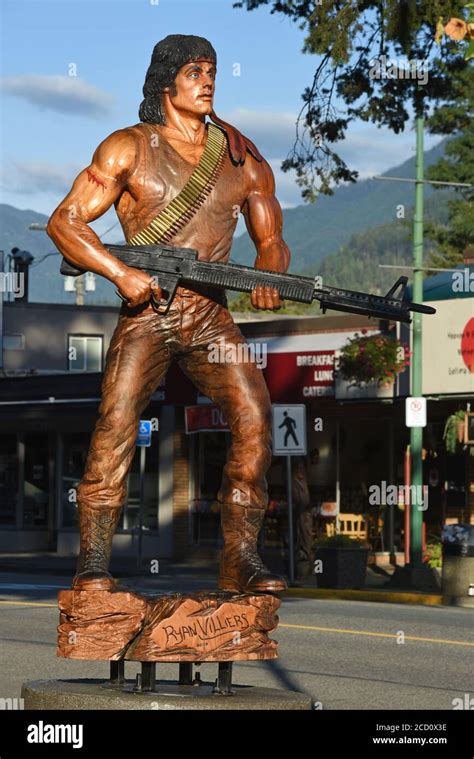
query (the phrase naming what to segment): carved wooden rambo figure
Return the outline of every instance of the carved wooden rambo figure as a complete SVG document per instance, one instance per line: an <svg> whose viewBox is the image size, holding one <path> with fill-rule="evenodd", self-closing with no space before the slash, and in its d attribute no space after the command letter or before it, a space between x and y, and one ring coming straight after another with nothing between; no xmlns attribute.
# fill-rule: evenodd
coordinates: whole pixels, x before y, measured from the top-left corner
<svg viewBox="0 0 474 759"><path fill-rule="evenodd" d="M127 241L133 244L184 187L198 164L209 139L221 140L221 153L214 168L213 177L198 206L184 213L179 225L164 238L173 245L196 248L201 260L227 262L240 208L257 251L255 267L286 272L290 255L282 236L282 213L274 194L274 178L270 168L251 141L216 116L213 110L217 55L208 40L195 36L171 35L155 46L144 86L139 124L116 131L99 144L89 167L78 175L70 192L54 212L48 224L48 233L69 262L112 280L125 301L107 354L99 418L92 437L84 475L77 492L80 522L80 554L73 589L107 590L116 586L108 570L113 537L126 495L126 478L134 452L139 417L171 362L175 359L201 392L221 407L233 437L218 497L221 503L224 543L219 582L220 589L239 592L278 592L286 588L285 580L270 573L257 554L257 540L268 498L265 476L271 459L270 399L262 374L254 362L210 363L208 346L220 340L236 345L245 341L230 315L223 291L179 288L167 315L157 314L150 299L162 297L159 285L148 273L123 265L108 252L88 224L102 215L114 204ZM255 288L250 298L257 309L276 309L281 306L278 292L270 288Z"/></svg>

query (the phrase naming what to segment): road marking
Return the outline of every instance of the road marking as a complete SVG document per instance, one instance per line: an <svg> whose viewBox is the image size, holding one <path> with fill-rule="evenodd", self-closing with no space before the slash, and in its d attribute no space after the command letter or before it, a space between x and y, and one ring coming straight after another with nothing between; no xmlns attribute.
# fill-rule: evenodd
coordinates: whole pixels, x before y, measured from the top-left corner
<svg viewBox="0 0 474 759"><path fill-rule="evenodd" d="M347 629L331 628L311 626L286 624L280 623L277 628L289 628L305 630L311 630L320 632L344 634L378 637L396 639L400 638L398 634L393 634L377 632L355 630ZM451 640L432 638L404 635L404 639L407 640L436 643L469 647L474 647L474 642L468 642L456 640Z"/></svg>
<svg viewBox="0 0 474 759"><path fill-rule="evenodd" d="M404 591L372 590L332 589L323 589L311 587L312 588L290 588L283 592L283 598L299 598L325 600L346 600L364 602L392 603L396 604L437 605L443 605L443 596L439 594L430 594Z"/></svg>
<svg viewBox="0 0 474 759"><path fill-rule="evenodd" d="M335 628L322 627L303 625L299 625L280 623L277 628L283 628L305 630L309 630L321 632L376 637L394 639L398 639L398 634ZM474 643L456 640L431 638L405 635L403 639L421 642L426 642L449 645L457 645L467 647L474 647ZM10 601L0 600L0 605L25 606L33 606L53 608L58 609L57 604L51 604L42 602Z"/></svg>
<svg viewBox="0 0 474 759"><path fill-rule="evenodd" d="M0 600L0 605L24 606L34 606L54 608L58 609L58 604L52 604L41 602L16 601Z"/></svg>

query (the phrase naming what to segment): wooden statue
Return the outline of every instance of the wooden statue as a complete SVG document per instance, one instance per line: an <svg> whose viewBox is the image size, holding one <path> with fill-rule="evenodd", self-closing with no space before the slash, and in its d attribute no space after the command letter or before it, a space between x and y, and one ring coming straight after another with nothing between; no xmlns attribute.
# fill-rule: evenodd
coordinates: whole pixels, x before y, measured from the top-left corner
<svg viewBox="0 0 474 759"><path fill-rule="evenodd" d="M200 390L223 410L233 436L219 494L224 542L218 587L224 591L278 593L286 588L285 580L266 569L257 552L257 540L267 503L266 473L271 459L270 397L261 372L255 363L238 359L234 362L210 363L208 346L222 339L237 346L245 341L228 310L224 290L180 287L166 316L157 315L153 304L161 300L160 284L144 271L126 266L107 251L89 225L114 205L128 243L171 240L173 245L196 248L202 261L227 262L240 210L257 250L255 267L286 272L291 255L282 237L282 213L276 197L273 173L252 142L215 115L213 108L216 77L216 54L211 44L201 37L171 34L155 46L144 86L138 124L115 131L96 148L91 164L78 175L71 190L49 219L48 233L69 262L112 280L124 302L107 355L99 418L93 435L82 480L77 489L80 529L80 554L73 590L110 590L116 586L108 570L113 537L126 496L126 480L135 449L138 421L163 375L174 359ZM278 291L264 286L251 292L254 308L275 310L281 306ZM171 203L180 194L178 204Z"/></svg>

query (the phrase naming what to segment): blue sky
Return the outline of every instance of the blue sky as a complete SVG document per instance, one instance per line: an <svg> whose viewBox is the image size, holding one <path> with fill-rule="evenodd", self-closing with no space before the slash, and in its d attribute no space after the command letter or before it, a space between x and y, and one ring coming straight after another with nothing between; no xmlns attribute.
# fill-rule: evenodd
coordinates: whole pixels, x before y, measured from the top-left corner
<svg viewBox="0 0 474 759"><path fill-rule="evenodd" d="M215 108L217 114L236 125L256 143L275 170L278 197L284 207L300 204L300 192L291 175L281 173L278 167L292 145L295 121L304 87L311 82L317 58L302 54L303 32L282 15L271 15L266 7L250 12L234 8L229 0L127 0L2 0L2 61L3 103L1 152L3 167L0 201L50 214L65 194L76 174L88 164L95 148L111 131L136 122L144 78L154 44L171 33L196 34L209 38L218 54L218 75ZM354 124L340 153L365 177L384 170L412 155L415 135L410 129L398 137L370 125ZM111 213L97 224L99 228L110 223ZM426 147L430 147L440 139L426 137ZM240 65L240 76L234 76L235 64Z"/></svg>

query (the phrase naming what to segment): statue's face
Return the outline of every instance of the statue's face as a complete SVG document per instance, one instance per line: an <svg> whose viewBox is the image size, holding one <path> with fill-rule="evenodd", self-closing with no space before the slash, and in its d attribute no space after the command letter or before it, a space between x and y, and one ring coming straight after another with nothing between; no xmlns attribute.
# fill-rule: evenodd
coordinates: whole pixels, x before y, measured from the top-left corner
<svg viewBox="0 0 474 759"><path fill-rule="evenodd" d="M180 68L175 79L175 94L173 95L168 87L166 91L173 107L177 110L200 116L209 115L213 108L213 102L215 87L216 67L213 62L204 60L190 62Z"/></svg>

